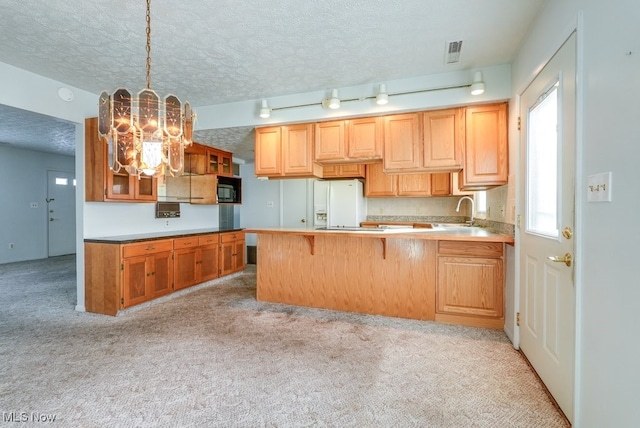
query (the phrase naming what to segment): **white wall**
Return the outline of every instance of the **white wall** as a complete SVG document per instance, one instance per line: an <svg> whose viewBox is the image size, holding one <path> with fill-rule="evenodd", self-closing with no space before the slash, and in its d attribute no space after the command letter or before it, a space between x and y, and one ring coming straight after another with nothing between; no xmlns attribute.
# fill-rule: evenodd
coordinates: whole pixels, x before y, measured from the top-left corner
<svg viewBox="0 0 640 428"><path fill-rule="evenodd" d="M0 264L10 262L39 259L48 257L48 218L46 198L47 194L47 170L75 172L74 157L11 148L0 144L0 200L2 204L0 211ZM38 208L29 207L31 202L37 202ZM14 248L9 250L9 243L14 243Z"/></svg>
<svg viewBox="0 0 640 428"><path fill-rule="evenodd" d="M91 202L85 204L84 209L85 216L84 227L84 238L91 238L143 233L184 231L185 230L218 228L218 205L191 205L187 203L180 203L180 217L166 220L155 218L155 203L121 203Z"/></svg>
<svg viewBox="0 0 640 428"><path fill-rule="evenodd" d="M240 211L240 224L242 228L256 227L277 227L280 223L280 185L278 180L258 180L255 175L255 163L240 164L240 175L242 178L242 196L243 202ZM246 239L246 245L251 246L256 245L256 234L247 234ZM273 202L273 207L268 207L267 202Z"/></svg>
<svg viewBox="0 0 640 428"><path fill-rule="evenodd" d="M640 427L640 408L638 404L640 343L634 333L640 296L640 274L637 268L637 244L640 240L640 228L636 227L640 208L638 168L640 145L637 121L640 116L640 34L637 30L640 6L636 0L619 0L608 2L597 0L556 0L547 2L536 24L512 65L514 96L523 90L536 72L560 45L572 27L578 26L579 61L578 152L576 252L577 332L577 400L575 427ZM609 203L590 203L586 201L586 183L588 175L607 171L613 172L613 201Z"/></svg>

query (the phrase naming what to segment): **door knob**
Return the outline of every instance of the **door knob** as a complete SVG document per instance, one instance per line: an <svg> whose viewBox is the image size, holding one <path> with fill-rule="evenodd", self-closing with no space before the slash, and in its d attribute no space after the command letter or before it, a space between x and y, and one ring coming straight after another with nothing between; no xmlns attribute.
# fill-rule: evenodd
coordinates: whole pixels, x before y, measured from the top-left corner
<svg viewBox="0 0 640 428"><path fill-rule="evenodd" d="M566 253L563 257L557 256L549 256L548 259L554 262L561 262L566 264L566 266L570 267L572 263L572 256L570 253Z"/></svg>
<svg viewBox="0 0 640 428"><path fill-rule="evenodd" d="M302 218L304 219L301 219L302 224L303 223L306 223L306 219Z"/></svg>

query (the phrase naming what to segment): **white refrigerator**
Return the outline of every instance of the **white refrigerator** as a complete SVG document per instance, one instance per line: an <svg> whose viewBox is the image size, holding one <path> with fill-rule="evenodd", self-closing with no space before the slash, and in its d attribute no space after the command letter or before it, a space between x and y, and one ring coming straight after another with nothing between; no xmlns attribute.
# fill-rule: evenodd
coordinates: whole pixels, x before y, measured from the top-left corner
<svg viewBox="0 0 640 428"><path fill-rule="evenodd" d="M366 200L364 194L363 183L359 180L355 179L351 180L316 180L314 183L314 227L359 227L361 222L366 219Z"/></svg>

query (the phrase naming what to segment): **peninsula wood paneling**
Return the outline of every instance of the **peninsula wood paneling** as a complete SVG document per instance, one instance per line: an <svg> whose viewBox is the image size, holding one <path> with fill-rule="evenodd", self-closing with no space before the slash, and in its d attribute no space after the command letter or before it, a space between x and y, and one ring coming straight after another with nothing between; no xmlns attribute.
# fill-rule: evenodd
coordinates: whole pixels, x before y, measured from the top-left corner
<svg viewBox="0 0 640 428"><path fill-rule="evenodd" d="M85 284L91 284L91 287L85 287L85 309L89 312L100 313L110 315L117 315L121 293L120 245L92 243L86 243L85 248Z"/></svg>
<svg viewBox="0 0 640 428"><path fill-rule="evenodd" d="M258 234L258 241L257 300L313 307L425 320L435 320L435 273L436 241L386 238L380 239L316 235L312 242L303 235L271 234Z"/></svg>

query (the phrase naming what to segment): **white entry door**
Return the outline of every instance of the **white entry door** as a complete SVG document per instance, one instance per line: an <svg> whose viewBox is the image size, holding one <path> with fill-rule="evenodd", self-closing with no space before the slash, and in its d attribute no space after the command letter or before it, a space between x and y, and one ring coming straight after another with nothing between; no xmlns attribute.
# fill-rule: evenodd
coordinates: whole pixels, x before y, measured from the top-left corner
<svg viewBox="0 0 640 428"><path fill-rule="evenodd" d="M48 171L47 210L48 234L48 256L50 257L76 253L75 212L75 193L76 187L74 182L75 176L73 172L57 171Z"/></svg>
<svg viewBox="0 0 640 428"><path fill-rule="evenodd" d="M295 228L306 227L309 221L308 211L309 197L309 179L287 179L281 180L282 202L282 215L281 222L283 227Z"/></svg>
<svg viewBox="0 0 640 428"><path fill-rule="evenodd" d="M576 36L574 32L521 96L520 112L521 124L521 166L519 210L520 214L517 241L519 246L520 322L520 347L569 420L573 421L574 393L575 317L574 259L575 186L576 104Z"/></svg>

